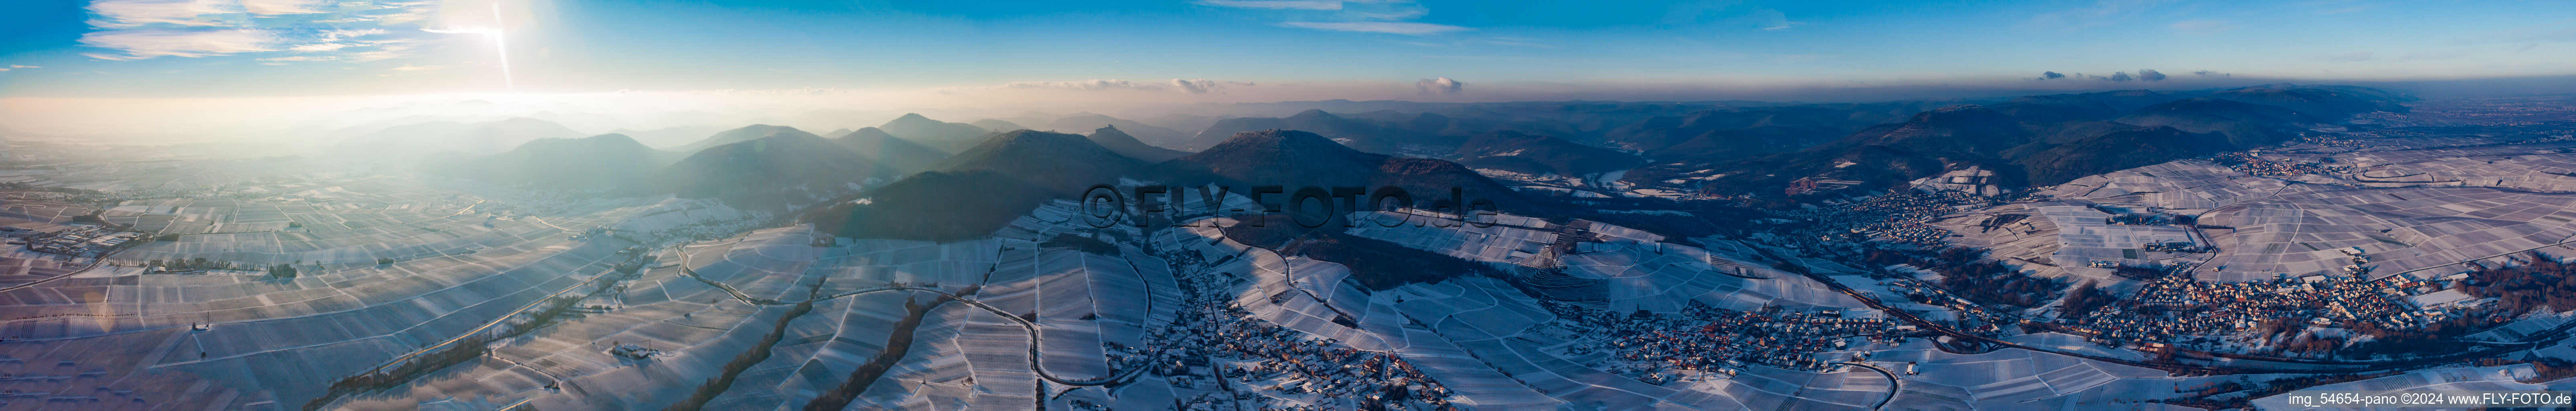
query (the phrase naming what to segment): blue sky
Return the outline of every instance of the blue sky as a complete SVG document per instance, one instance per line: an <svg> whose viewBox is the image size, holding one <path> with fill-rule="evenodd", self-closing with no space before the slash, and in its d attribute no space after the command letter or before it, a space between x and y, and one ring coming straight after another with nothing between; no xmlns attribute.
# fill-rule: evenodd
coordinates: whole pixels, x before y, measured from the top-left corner
<svg viewBox="0 0 2576 411"><path fill-rule="evenodd" d="M1958 86L2052 89L2172 88L2263 79L2404 80L2576 74L2576 3L2560 1L2412 2L1972 1L1968 2L1762 1L1637 2L1225 0L1085 2L636 0L30 0L0 4L0 97L225 97L480 92L582 93L622 90L918 90L951 94L984 90L1102 91L1178 102L1316 98L1448 100L1504 100L1541 98L1672 99L1750 88ZM2156 70L2165 80L2142 81L2140 69ZM2070 76L2037 81L2047 71Z"/></svg>

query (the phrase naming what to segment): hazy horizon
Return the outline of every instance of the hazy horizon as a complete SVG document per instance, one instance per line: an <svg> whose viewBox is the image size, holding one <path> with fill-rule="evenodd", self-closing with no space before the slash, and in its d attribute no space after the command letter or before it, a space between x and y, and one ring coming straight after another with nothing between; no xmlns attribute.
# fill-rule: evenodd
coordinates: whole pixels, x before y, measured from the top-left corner
<svg viewBox="0 0 2576 411"><path fill-rule="evenodd" d="M321 116L345 116L475 100L509 102L542 111L620 115L707 110L746 120L836 110L939 113L953 122L1033 111L1133 114L1199 104L1334 100L1452 102L1555 101L1694 101L1857 102L1931 98L1978 98L2127 89L2186 90L2278 83L2363 85L2404 89L2428 96L2576 91L2576 24L2569 3L2387 3L2332 1L2262 4L2168 1L2022 1L1943 5L1726 1L1569 6L1535 2L1256 0L1078 3L831 2L504 0L327 1L313 0L93 0L0 5L0 24L13 30L0 47L0 127L9 137L157 142L289 137Z"/></svg>

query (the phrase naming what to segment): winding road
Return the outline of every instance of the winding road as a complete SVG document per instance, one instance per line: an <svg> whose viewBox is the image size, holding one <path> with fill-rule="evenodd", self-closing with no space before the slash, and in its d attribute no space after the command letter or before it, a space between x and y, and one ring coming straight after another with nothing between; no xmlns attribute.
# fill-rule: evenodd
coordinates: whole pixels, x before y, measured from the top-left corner
<svg viewBox="0 0 2576 411"><path fill-rule="evenodd" d="M1840 364L1851 365L1870 369L1879 373L1886 377L1889 381L1890 385L1887 396L1876 405L1871 408L1873 411L1878 410L1886 406L1898 393L1901 388L1901 381L1891 372L1883 368L1863 362L1857 361L1834 362L1834 364Z"/></svg>
<svg viewBox="0 0 2576 411"><path fill-rule="evenodd" d="M725 291L739 301L755 305L788 305L841 298L862 294L889 291L918 291L935 293L978 308L1020 324L1031 335L1028 349L1030 366L1036 375L1050 382L1063 385L1079 387L1120 385L1132 381L1144 372L1147 367L1139 367L1097 378L1087 379L1068 379L1057 376L1045 369L1042 363L1043 354L1041 350L1043 334L1037 324L1030 320L975 300L940 289L905 285L894 285L851 291L800 301L782 301L749 296L724 283L703 278L689 268L688 253L681 252L682 261L678 266L684 275Z"/></svg>

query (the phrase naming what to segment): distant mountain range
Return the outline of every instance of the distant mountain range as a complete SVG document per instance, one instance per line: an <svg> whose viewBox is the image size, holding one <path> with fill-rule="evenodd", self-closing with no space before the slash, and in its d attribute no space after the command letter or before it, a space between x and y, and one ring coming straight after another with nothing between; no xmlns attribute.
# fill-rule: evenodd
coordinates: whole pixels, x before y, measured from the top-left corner
<svg viewBox="0 0 2576 411"><path fill-rule="evenodd" d="M832 141L897 170L912 172L927 170L950 157L949 153L914 142L893 136L875 127L867 127L843 133L827 136Z"/></svg>
<svg viewBox="0 0 2576 411"><path fill-rule="evenodd" d="M866 127L828 139L785 126L753 125L719 132L683 147L707 146L692 152L654 150L620 133L577 139L537 139L503 153L479 156L456 152L423 161L419 169L428 173L545 189L606 190L629 195L677 194L686 197L723 198L747 208L802 207L835 197L853 194L873 181L881 183L927 169L951 157L946 153Z"/></svg>
<svg viewBox="0 0 2576 411"><path fill-rule="evenodd" d="M709 136L728 129L722 126L676 126L650 130L639 130L617 129L608 133L626 135L645 145L660 148L671 148L703 140Z"/></svg>
<svg viewBox="0 0 2576 411"><path fill-rule="evenodd" d="M413 158L444 151L457 151L476 155L498 153L538 139L582 137L581 133L548 121L522 117L469 124L451 121L439 121L393 126L344 140L331 148L332 152L388 158Z"/></svg>
<svg viewBox="0 0 2576 411"><path fill-rule="evenodd" d="M1159 162L1187 155L1191 153L1150 145L1114 126L1105 125L1095 130L1087 139L1121 155L1149 162Z"/></svg>
<svg viewBox="0 0 2576 411"><path fill-rule="evenodd" d="M655 150L621 134L606 134L578 139L547 138L531 141L509 151L497 154L424 164L422 168L429 173L549 189L589 190L643 185L655 171L684 157L687 153Z"/></svg>
<svg viewBox="0 0 2576 411"><path fill-rule="evenodd" d="M1334 104L1378 110L1344 114L1309 108L1283 117L1229 117L1176 114L1149 120L1162 125L1205 124L1193 133L1097 114L1039 115L956 124L909 113L877 127L836 130L823 137L785 126L755 125L715 132L665 153L624 136L560 139L568 130L534 119L396 126L342 143L347 149L467 151L506 141L529 141L516 149L445 156L431 172L535 187L577 189L624 187L626 193L722 198L755 207L801 208L841 199L802 217L843 235L952 240L984 235L1044 200L1070 198L1091 185L1130 179L1171 184L1403 187L1420 199L1445 196L1450 187L1545 214L1563 200L1525 196L1487 175L1619 176L1618 186L1731 196L1746 194L1793 204L1807 198L1899 188L1908 181L1971 167L1995 171L1992 183L2010 187L2048 186L2095 174L2185 158L2277 144L2300 137L2309 124L2338 122L2360 113L2404 110L2405 94L2358 87L2271 85L2241 88L2185 91L2134 90L1973 100L1919 100L1858 104L1537 102L1458 104ZM1853 190L1785 190L1801 181L1830 181ZM961 218L904 220L920 213L953 213ZM1083 134L1015 129L1026 125Z"/></svg>
<svg viewBox="0 0 2576 411"><path fill-rule="evenodd" d="M1116 184L1121 177L1185 186L1224 184L1246 193L1256 185L1368 187L1401 186L1420 204L1447 197L1450 187L1463 187L1466 197L1491 199L1505 207L1545 207L1465 167L1438 159L1394 157L1362 152L1305 131L1269 130L1240 133L1208 150L1153 163L1127 156L1094 140L1117 129L1104 127L1095 137L1023 130L998 135L928 171L868 192L862 199L807 213L803 220L843 236L948 241L976 238L989 233L1047 200L1076 198L1094 184ZM1285 193L1269 195L1271 202L1287 201Z"/></svg>
<svg viewBox="0 0 2576 411"><path fill-rule="evenodd" d="M887 134L916 142L948 152L961 152L981 142L981 137L994 132L968 123L956 123L933 120L916 113L909 113L876 127Z"/></svg>
<svg viewBox="0 0 2576 411"><path fill-rule="evenodd" d="M1121 176L1143 176L1148 163L1113 152L1081 135L1021 130L994 136L923 173L868 192L863 198L807 213L803 219L823 230L851 237L953 241L982 237L1049 199L1076 197L1095 184L1116 183Z"/></svg>
<svg viewBox="0 0 2576 411"><path fill-rule="evenodd" d="M1533 175L1579 176L1625 170L1641 165L1645 162L1644 158L1614 149L1583 145L1555 137L1512 131L1492 131L1478 134L1468 139L1454 153L1460 164L1475 168L1501 170Z"/></svg>
<svg viewBox="0 0 2576 411"><path fill-rule="evenodd" d="M1024 128L1046 131L1069 132L1097 129L1103 127L1113 127L1143 143L1159 147L1182 147L1189 137L1187 133L1170 128L1088 112L1081 112L1060 117L1047 116L1041 113L1029 113L1021 116L1002 120L1029 126ZM1203 129L1216 120L1211 118L1204 122L1195 121L1195 116L1176 115L1164 118L1178 120L1189 130Z"/></svg>
<svg viewBox="0 0 2576 411"><path fill-rule="evenodd" d="M2008 187L2052 185L2090 175L2215 153L2278 144L2301 136L2301 124L2330 122L2371 110L2403 110L2404 95L2362 88L2272 85L2234 89L2175 92L2128 91L2024 97L1997 103L1949 106L1917 114L1903 122L1875 125L1830 142L1795 151L1757 156L1734 162L1699 163L1686 161L1650 167L1628 174L1628 182L1686 179L1706 181L1696 188L1713 194L1775 193L1799 179L1847 181L1864 190L1891 187L1906 181L1973 166L1998 172L1996 182ZM2297 109L2252 101L2295 105Z"/></svg>
<svg viewBox="0 0 2576 411"><path fill-rule="evenodd" d="M822 137L792 127L761 124L752 125L718 132L703 139L678 146L670 147L672 151L695 152L717 146L782 135L795 135L818 138Z"/></svg>
<svg viewBox="0 0 2576 411"><path fill-rule="evenodd" d="M1377 153L1390 153L1405 142L1418 140L1427 136L1416 131L1378 122L1352 119L1336 115L1320 110L1308 110L1291 116L1278 118L1252 117L1219 120L1190 139L1184 148L1211 148L1242 132L1277 129L1306 131L1363 151Z"/></svg>
<svg viewBox="0 0 2576 411"><path fill-rule="evenodd" d="M797 208L859 191L870 178L892 179L902 176L902 171L879 163L847 147L808 133L798 131L773 133L754 139L709 147L655 172L646 186L637 187L639 193L671 193L682 197L723 199L744 208Z"/></svg>

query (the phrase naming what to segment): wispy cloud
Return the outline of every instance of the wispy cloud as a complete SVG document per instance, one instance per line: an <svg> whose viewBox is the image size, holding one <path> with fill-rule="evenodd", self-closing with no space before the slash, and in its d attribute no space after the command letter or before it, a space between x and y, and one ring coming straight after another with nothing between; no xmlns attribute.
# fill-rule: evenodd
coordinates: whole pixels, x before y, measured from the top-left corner
<svg viewBox="0 0 2576 411"><path fill-rule="evenodd" d="M273 51L272 45L280 42L279 37L269 31L252 29L170 29L164 30L135 29L91 32L80 38L79 42L85 46L118 50L123 54L84 53L85 56L107 60L132 60L164 56L185 57L202 57L254 52Z"/></svg>
<svg viewBox="0 0 2576 411"><path fill-rule="evenodd" d="M17 69L43 68L39 66L21 65L13 65L15 64L4 67L0 67L0 71L9 71Z"/></svg>
<svg viewBox="0 0 2576 411"><path fill-rule="evenodd" d="M2092 5L2059 11L2038 14L2023 23L2024 27L2070 32L2113 24L2133 17L2163 4L2165 0L2099 0Z"/></svg>
<svg viewBox="0 0 2576 411"><path fill-rule="evenodd" d="M303 56L290 56L284 57L262 58L256 59L264 65L285 65L291 62L307 62L330 61L339 59L334 56L319 56L305 55Z"/></svg>
<svg viewBox="0 0 2576 411"><path fill-rule="evenodd" d="M1007 88L1040 89L1091 90L1126 89L1159 89L1158 85L1113 79L1091 79L1093 80L1067 81L1020 82L1007 83L1001 87Z"/></svg>
<svg viewBox="0 0 2576 411"><path fill-rule="evenodd" d="M228 5L223 2L207 0L94 0L85 8L95 17L88 23L98 27L136 27L154 23L188 26L215 26L228 25L227 21L212 19L199 19L199 16L240 12L237 5Z"/></svg>
<svg viewBox="0 0 2576 411"><path fill-rule="evenodd" d="M1459 26L1413 22L1283 22L1282 26L1336 31L1367 32L1414 35L1427 35L1472 30L1471 28Z"/></svg>
<svg viewBox="0 0 2576 411"><path fill-rule="evenodd" d="M2172 23L2167 27L2182 34L2199 35L2211 35L2230 31L2240 27L2238 24L2224 20L2189 20Z"/></svg>
<svg viewBox="0 0 2576 411"><path fill-rule="evenodd" d="M427 73L444 70L449 67L440 65L418 66L407 64L402 66L391 68L389 73L383 74L379 74L379 76L398 76Z"/></svg>
<svg viewBox="0 0 2576 411"><path fill-rule="evenodd" d="M330 11L325 9L336 7L336 1L330 0L241 0L240 4L247 13L265 15L302 14L324 13Z"/></svg>
<svg viewBox="0 0 2576 411"><path fill-rule="evenodd" d="M1723 26L1748 27L1763 30L1786 30L1803 22L1789 21L1785 14L1775 9L1755 7L1748 8L1740 7L1742 2L1737 0L1700 0L1702 1L1675 3L1660 19L1661 24L1673 26L1707 24Z"/></svg>
<svg viewBox="0 0 2576 411"><path fill-rule="evenodd" d="M1460 93L1463 89L1464 83L1445 77L1439 77L1432 79L1421 79L1415 83L1415 88L1424 93L1452 95Z"/></svg>
<svg viewBox="0 0 2576 411"><path fill-rule="evenodd" d="M1192 3L1212 6L1246 8L1275 9L1328 10L1342 10L1344 1L1334 0L1199 0Z"/></svg>
<svg viewBox="0 0 2576 411"><path fill-rule="evenodd" d="M1240 8L1279 10L1271 13L1285 17L1279 26L1334 31L1383 33L1413 35L1428 35L1473 30L1462 26L1408 21L1428 15L1430 10L1411 0L1194 0L1193 4Z"/></svg>
<svg viewBox="0 0 2576 411"><path fill-rule="evenodd" d="M365 62L413 56L416 40L394 34L418 32L385 30L382 24L422 20L444 0L345 2L337 0L90 0L86 8L93 17L87 22L94 30L79 38L80 45L101 49L81 55L106 60L131 60L161 57L196 58L258 53L270 55L255 59L263 64L276 65L291 62L336 61Z"/></svg>
<svg viewBox="0 0 2576 411"><path fill-rule="evenodd" d="M2576 41L2576 18L2549 23L2508 29L2472 37L2456 39L2454 43L2465 44L2498 43L2528 43L2570 41Z"/></svg>
<svg viewBox="0 0 2576 411"><path fill-rule="evenodd" d="M1074 81L1046 81L1012 82L995 87L998 88L1093 91L1116 90L1175 90L1186 93L1199 94L1220 91L1229 87L1247 87L1256 86L1256 82L1226 81L1203 79L1172 79L1162 82L1144 82L1115 79L1091 79Z"/></svg>

